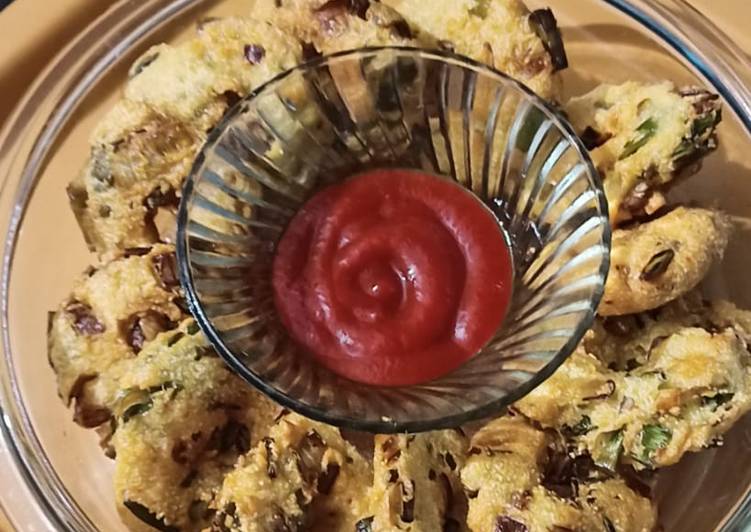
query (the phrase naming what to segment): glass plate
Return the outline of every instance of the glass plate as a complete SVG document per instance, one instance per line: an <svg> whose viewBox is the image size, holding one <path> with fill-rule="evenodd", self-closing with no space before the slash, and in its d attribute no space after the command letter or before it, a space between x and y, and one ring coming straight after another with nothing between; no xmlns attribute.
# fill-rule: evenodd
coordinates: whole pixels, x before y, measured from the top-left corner
<svg viewBox="0 0 751 532"><path fill-rule="evenodd" d="M3 489L0 499L18 530L123 530L112 499L111 463L99 450L96 434L76 426L56 395L54 377L46 359L46 314L66 295L74 278L91 261L66 198L65 186L86 160L88 133L117 96L129 64L152 43L183 39L202 17L252 13L252 0L123 0L115 4L74 41L47 68L8 121L0 138L0 211L6 241L1 289L3 349L0 371L3 443L0 452ZM552 6L563 29L571 67L563 73L567 94L578 94L602 81L673 79L678 84L697 82L710 85L723 96L727 108L720 130L720 150L707 160L701 173L675 190L675 196L721 207L740 221L723 263L717 266L705 284L711 295L727 297L744 307L751 308L751 284L746 282L751 248L742 244L749 236L748 218L751 213L751 163L746 162L751 143L751 93L751 68L746 57L715 27L681 0L575 0L528 1L530 7ZM661 522L667 531L741 530L751 525L751 416L732 430L723 447L688 456L680 465L661 472L658 485Z"/></svg>

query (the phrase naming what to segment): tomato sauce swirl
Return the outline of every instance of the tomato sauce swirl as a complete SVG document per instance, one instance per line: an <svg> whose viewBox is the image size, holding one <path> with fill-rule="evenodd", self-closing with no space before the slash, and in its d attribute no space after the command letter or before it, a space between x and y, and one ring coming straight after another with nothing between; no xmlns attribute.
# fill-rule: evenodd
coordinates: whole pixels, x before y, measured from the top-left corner
<svg viewBox="0 0 751 532"><path fill-rule="evenodd" d="M295 340L324 366L347 378L369 384L385 386L411 385L435 379L457 368L490 341L505 316L512 290L512 258L503 233L493 214L469 192L451 181L415 170L383 169L364 173L316 193L295 215L278 244L273 266L274 301L284 326Z"/></svg>

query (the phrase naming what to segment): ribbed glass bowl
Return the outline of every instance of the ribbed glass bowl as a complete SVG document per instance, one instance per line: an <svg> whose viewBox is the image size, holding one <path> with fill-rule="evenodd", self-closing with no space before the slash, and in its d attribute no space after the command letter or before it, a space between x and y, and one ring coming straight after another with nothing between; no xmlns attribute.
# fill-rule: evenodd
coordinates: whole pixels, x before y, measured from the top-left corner
<svg viewBox="0 0 751 532"><path fill-rule="evenodd" d="M75 425L69 412L56 396L54 376L46 359L46 314L67 295L74 279L92 262L65 196L65 187L89 155L87 139L95 125L116 100L130 64L155 42L180 40L194 33L196 22L202 18L252 12L251 0L119 0L88 28L82 28L30 88L0 132L0 220L4 241L1 304L2 356L0 360L0 502L17 530L121 531L125 529L114 507L111 462L100 450L96 434ZM673 80L680 85L702 84L719 93L724 105L718 151L706 160L701 173L682 183L674 193L683 199L721 208L738 220L751 221L751 69L747 55L721 30L682 0L529 0L530 8L551 7L561 25L570 65L563 73L564 99L584 92L601 82ZM746 417L725 437L723 446L687 456L677 466L659 471L655 488L661 524L666 532L741 531L751 526L751 417ZM751 283L747 282L751 253L747 226L739 225L723 260L711 273L705 285L708 296L728 298L751 309ZM92 4L80 1L66 9L66 18L54 27L71 27ZM730 1L712 2L701 2L724 14L733 9ZM39 45L60 47L56 36L43 35ZM735 15L740 33L745 13L741 8ZM24 31L33 32L37 26L31 23ZM27 63L37 56L31 54L23 59Z"/></svg>
<svg viewBox="0 0 751 532"><path fill-rule="evenodd" d="M312 61L276 77L235 106L207 140L186 183L178 219L178 264L191 310L216 349L241 376L286 407L330 424L375 432L419 431L450 427L497 413L547 377L572 351L591 324L602 293L609 263L610 235L605 197L587 151L563 119L520 83L455 54L389 47L340 53ZM335 375L291 339L281 323L271 296L273 252L289 221L311 195L352 175L381 166L423 171L450 179L472 193L492 211L510 239L514 268L512 301L505 320L485 347L457 369L425 384L398 387L368 386Z"/></svg>

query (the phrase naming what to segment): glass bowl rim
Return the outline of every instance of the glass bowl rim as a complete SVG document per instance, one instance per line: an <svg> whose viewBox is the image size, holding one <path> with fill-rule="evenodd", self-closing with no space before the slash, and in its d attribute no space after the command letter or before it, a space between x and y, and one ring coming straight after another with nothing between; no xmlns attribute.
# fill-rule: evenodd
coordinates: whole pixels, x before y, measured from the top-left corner
<svg viewBox="0 0 751 532"><path fill-rule="evenodd" d="M0 199L10 203L10 210L2 217L3 251L2 293L0 320L3 331L0 365L0 446L8 451L5 456L11 464L9 475L16 475L30 491L40 511L34 515L43 518L55 530L98 530L62 483L37 438L32 421L22 401L14 373L10 345L7 303L9 283L15 245L26 207L39 174L66 122L82 98L120 58L121 53L199 2L195 0L118 0L64 47L41 72L0 128ZM604 4L624 12L629 20L635 21L649 32L657 45L668 45L674 54L692 69L699 72L711 86L721 94L751 137L751 60L740 47L704 15L684 0L599 0ZM751 521L751 485L718 526L721 531L741 530Z"/></svg>
<svg viewBox="0 0 751 532"><path fill-rule="evenodd" d="M611 229L607 216L607 204L598 173L584 145L571 126L554 107L517 80L497 70L472 59L450 51L409 46L373 46L340 51L317 57L286 70L268 80L252 91L232 108L209 134L193 164L184 185L177 220L177 261L180 280L189 307L199 326L221 357L243 380L281 405L314 420L347 429L375 433L420 432L451 428L499 414L508 406L520 399L549 377L569 357L592 324L603 293L610 262ZM332 415L322 408L301 402L271 385L248 368L224 341L205 311L195 287L189 257L186 229L189 222L189 205L203 160L203 150L213 145L224 132L226 127L243 111L243 104L251 102L282 81L298 73L312 70L340 60L372 56L390 52L406 57L417 57L459 66L487 76L493 82L516 90L558 127L574 149L580 162L584 163L589 189L594 191L600 218L604 217L599 245L608 250L597 268L598 282L589 299L590 303L586 313L577 323L572 335L546 365L508 394L463 412L425 420L362 420L345 415Z"/></svg>

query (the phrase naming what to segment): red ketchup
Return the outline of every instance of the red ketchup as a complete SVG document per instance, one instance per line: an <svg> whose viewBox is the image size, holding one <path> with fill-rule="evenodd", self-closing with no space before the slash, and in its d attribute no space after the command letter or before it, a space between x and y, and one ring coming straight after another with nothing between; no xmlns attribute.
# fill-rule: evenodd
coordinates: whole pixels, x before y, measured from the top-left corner
<svg viewBox="0 0 751 532"><path fill-rule="evenodd" d="M279 243L273 265L273 284L275 303L283 323L293 338L329 369L354 381L383 386L411 385L435 379L457 368L481 349L491 339L504 318L512 291L512 260L505 238L495 217L479 200L455 183L429 174L399 169L381 169L365 173L316 193L296 214Z"/></svg>

